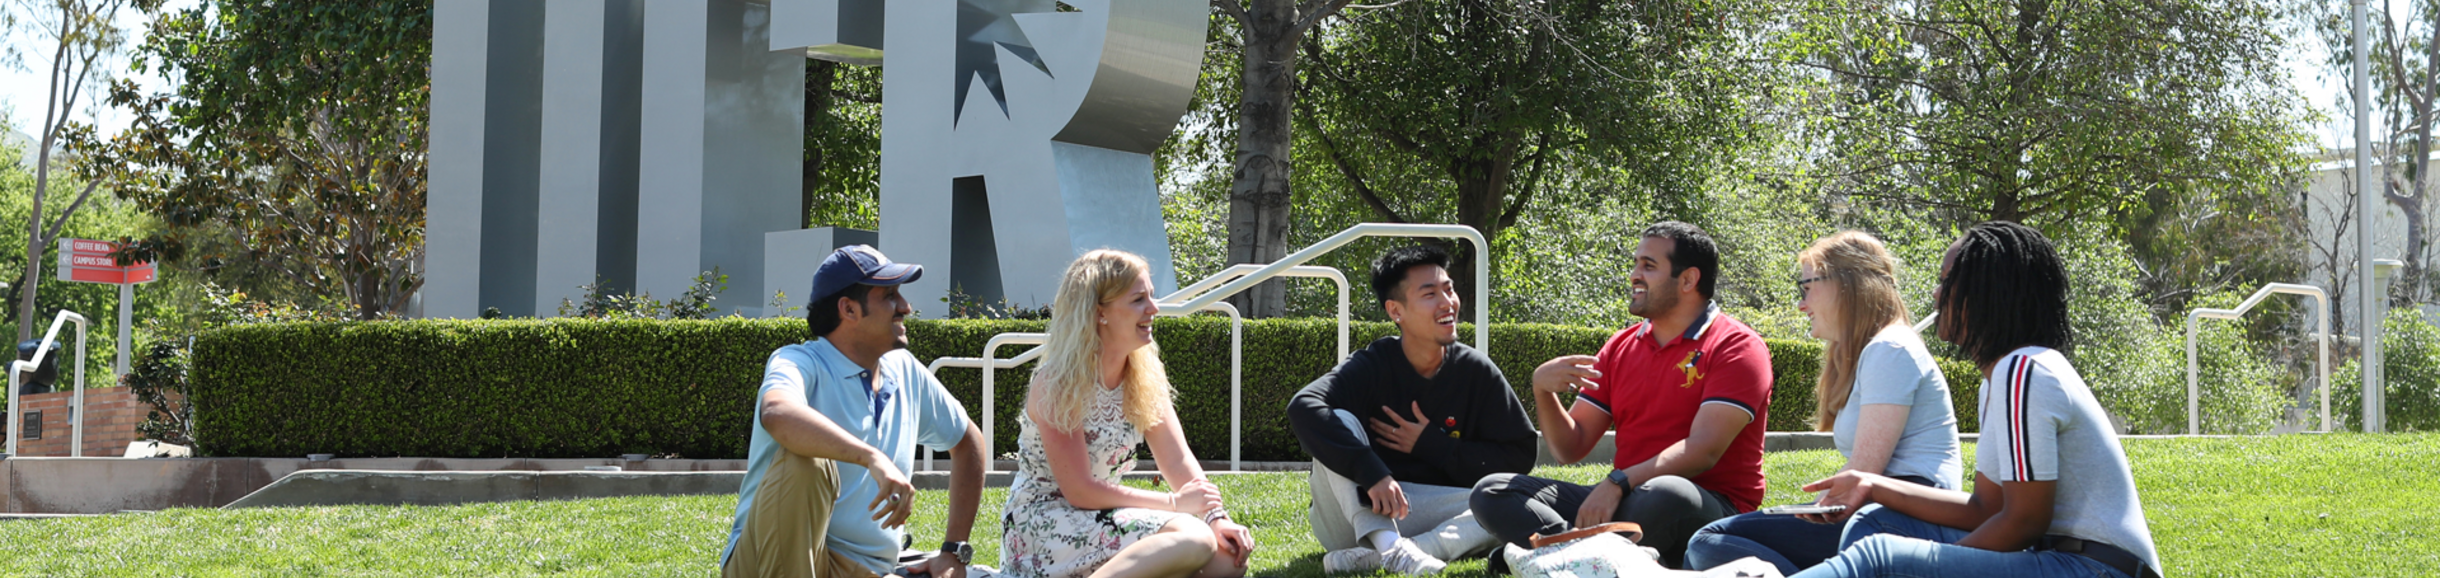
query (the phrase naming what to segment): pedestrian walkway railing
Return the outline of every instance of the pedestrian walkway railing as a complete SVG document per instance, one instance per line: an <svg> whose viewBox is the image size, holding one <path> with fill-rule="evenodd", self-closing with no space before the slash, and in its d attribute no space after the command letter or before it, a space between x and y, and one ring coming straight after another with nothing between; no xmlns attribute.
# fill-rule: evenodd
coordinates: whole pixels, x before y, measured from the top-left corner
<svg viewBox="0 0 2440 578"><path fill-rule="evenodd" d="M1222 312L1231 318L1231 430L1230 469L1242 470L1242 316L1234 306L1222 300L1280 276L1332 279L1338 291L1338 360L1343 360L1350 351L1349 283L1343 273L1332 267L1304 265L1309 261L1365 237L1415 237L1463 239L1472 243L1478 257L1474 259L1476 348L1488 354L1488 250L1485 238L1472 227L1457 225L1367 223L1356 225L1267 265L1237 264L1157 300L1161 316L1183 316L1206 311ZM985 472L993 469L992 441L996 431L996 370L1013 368L1040 359L1048 335L1041 333L1003 333L988 339L980 357L943 357L932 360L931 371L952 367L974 368L982 370L982 388L977 406L984 414L981 427ZM1000 346L1035 345L1008 358L997 357ZM927 451L924 469L932 469L931 456Z"/></svg>
<svg viewBox="0 0 2440 578"><path fill-rule="evenodd" d="M81 457L84 433L85 358L88 321L82 315L61 309L56 315L37 347L31 359L12 361L9 368L8 411L12 414L7 427L6 452L7 456L16 456L24 429L20 421L24 419L21 401L21 392L24 377L40 366L50 353L64 324L74 323L76 334L74 386L68 423L71 428L70 457Z"/></svg>
<svg viewBox="0 0 2440 578"><path fill-rule="evenodd" d="M2326 294L2320 287L2302 284L2272 283L2265 286L2231 309L2197 308L2188 313L2186 325L2188 435L2199 434L2199 391L2197 337L2197 322L2201 319L2239 320L2248 311L2273 294L2286 294L2310 297L2314 305L2316 327L2311 336L2318 348L2316 371L2318 379L2321 431L2326 432L2332 430L2329 398L2331 386L2328 369L2329 347L2329 309Z"/></svg>

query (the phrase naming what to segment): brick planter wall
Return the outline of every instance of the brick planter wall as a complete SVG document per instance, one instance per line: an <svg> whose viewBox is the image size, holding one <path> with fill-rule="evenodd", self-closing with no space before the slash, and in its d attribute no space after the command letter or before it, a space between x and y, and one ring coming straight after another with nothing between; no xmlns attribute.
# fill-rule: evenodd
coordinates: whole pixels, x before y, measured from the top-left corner
<svg viewBox="0 0 2440 578"><path fill-rule="evenodd" d="M124 455L128 445L138 438L136 428L146 417L151 408L137 400L126 386L85 389L84 457L118 457ZM67 421L74 393L67 391L21 396L22 408L13 411L7 427L22 428L22 418L31 412L42 412L41 439L21 438L18 455L33 457L69 457L72 430Z"/></svg>

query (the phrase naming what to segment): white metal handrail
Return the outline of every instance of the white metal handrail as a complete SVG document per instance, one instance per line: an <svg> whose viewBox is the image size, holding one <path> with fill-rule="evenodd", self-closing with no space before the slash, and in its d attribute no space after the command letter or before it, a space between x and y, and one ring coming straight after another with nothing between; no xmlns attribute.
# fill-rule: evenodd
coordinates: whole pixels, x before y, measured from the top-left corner
<svg viewBox="0 0 2440 578"><path fill-rule="evenodd" d="M1336 268L1321 266L1298 266L1289 268L1278 275L1284 277L1324 278L1334 282L1337 290L1338 320L1337 328L1338 360L1343 360L1350 354L1350 285L1345 275ZM1192 297L1224 282L1238 278L1261 269L1263 265L1251 264L1238 264L1225 269L1190 286L1179 290L1157 300L1164 305L1181 305Z"/></svg>
<svg viewBox="0 0 2440 578"><path fill-rule="evenodd" d="M995 374L997 369L1012 368L1037 360L1046 351L1040 346L1048 341L1047 333L1021 333L1014 332L994 335L986 341L981 357L942 357L934 359L927 369L936 375L943 367L966 367L982 369L981 398L977 405L983 412L982 437L983 472L988 473L992 470L995 457L992 450L996 420ZM996 357L997 349L1008 345L1037 345L1006 359ZM931 469L932 452L926 451L925 469Z"/></svg>
<svg viewBox="0 0 2440 578"><path fill-rule="evenodd" d="M1488 288L1490 284L1488 272L1489 251L1486 240L1479 231L1464 225L1387 223L1362 223L1349 228L1216 288L1178 303L1192 310L1199 310L1205 305L1225 299L1275 277L1285 276L1286 271L1364 237L1411 237L1460 238L1470 241L1478 252L1474 264L1476 284L1475 310L1476 349L1486 354L1490 352L1488 341Z"/></svg>
<svg viewBox="0 0 2440 578"><path fill-rule="evenodd" d="M83 425L86 421L84 400L86 335L88 321L82 315L62 309L56 315L38 346L32 360L13 361L9 364L8 409L15 419L8 420L6 443L6 455L17 456L22 429L21 391L23 375L37 368L49 354L63 324L72 322L76 325L75 374L71 413L67 422L71 429L71 457L81 457L84 430Z"/></svg>
<svg viewBox="0 0 2440 578"><path fill-rule="evenodd" d="M2321 431L2326 432L2332 430L2329 400L2330 388L2328 369L2329 346L2328 331L2329 309L2325 292L2319 287L2301 284L2273 283L2264 286L2232 309L2198 308L2189 312L2186 325L2188 435L2199 435L2199 392L2197 338L2197 321L2204 318L2238 320L2248 311L2273 294L2287 294L2311 297L2315 306L2316 318L2316 329L2312 337L2318 345L2317 372L2319 378Z"/></svg>
<svg viewBox="0 0 2440 578"><path fill-rule="evenodd" d="M1316 277L1335 281L1339 296L1339 360L1349 354L1349 285L1343 273L1334 268L1302 265L1308 261L1366 236L1461 238L1472 243L1478 254L1474 264L1476 282L1476 349L1488 354L1488 247L1484 236L1470 226L1363 222L1268 265L1239 264L1157 300L1163 316L1180 316L1202 311L1220 310L1231 316L1231 469L1241 469L1242 429L1242 317L1235 307L1222 300L1276 277ZM995 358L1000 345L1039 344L1048 337L1039 333L1011 333L998 335L987 341L982 357L937 357L929 366L934 373L945 367L972 367L984 371L982 399L977 405L985 414L983 429L986 473L992 469L991 442L996 424L994 375L997 369L1014 367L1039 358L1040 346L1006 359ZM927 451L925 468L931 469L931 456Z"/></svg>
<svg viewBox="0 0 2440 578"><path fill-rule="evenodd" d="M1013 332L995 335L987 340L982 357L939 357L930 362L928 369L935 374L944 367L976 368L982 370L982 383L978 405L984 414L981 429L983 437L984 473L993 471L992 452L996 427L996 370L1006 368L1012 368L1036 361L1044 354L1048 334ZM1241 469L1241 454L1242 316L1233 305L1222 302L1206 305L1202 310L1223 312L1231 318L1231 340L1232 440L1231 469ZM1009 358L997 358L998 348L1010 345L1036 345ZM1184 316L1194 313L1177 306L1160 304L1159 316ZM926 451L924 468L932 470L932 453Z"/></svg>

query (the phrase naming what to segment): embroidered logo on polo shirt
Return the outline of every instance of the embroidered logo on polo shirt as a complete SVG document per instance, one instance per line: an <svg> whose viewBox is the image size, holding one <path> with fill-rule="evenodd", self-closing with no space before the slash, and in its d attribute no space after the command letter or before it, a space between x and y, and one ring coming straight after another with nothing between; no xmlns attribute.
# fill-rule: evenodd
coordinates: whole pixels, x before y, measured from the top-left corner
<svg viewBox="0 0 2440 578"><path fill-rule="evenodd" d="M1688 388L1704 377L1697 366L1703 352L1699 350L1691 352L1679 366L1685 377L1685 381L1681 384L1681 388Z"/></svg>

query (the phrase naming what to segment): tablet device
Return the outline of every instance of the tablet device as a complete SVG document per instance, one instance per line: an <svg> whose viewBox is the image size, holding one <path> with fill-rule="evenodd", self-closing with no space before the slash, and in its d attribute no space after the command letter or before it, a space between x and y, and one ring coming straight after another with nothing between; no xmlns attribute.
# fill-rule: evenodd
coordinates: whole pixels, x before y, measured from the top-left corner
<svg viewBox="0 0 2440 578"><path fill-rule="evenodd" d="M1762 508L1759 512L1767 514L1793 515L1812 514L1830 514L1844 511L1847 507L1839 505L1795 504Z"/></svg>

